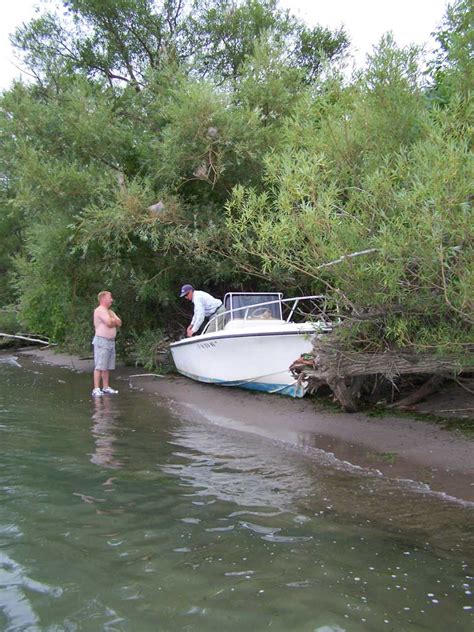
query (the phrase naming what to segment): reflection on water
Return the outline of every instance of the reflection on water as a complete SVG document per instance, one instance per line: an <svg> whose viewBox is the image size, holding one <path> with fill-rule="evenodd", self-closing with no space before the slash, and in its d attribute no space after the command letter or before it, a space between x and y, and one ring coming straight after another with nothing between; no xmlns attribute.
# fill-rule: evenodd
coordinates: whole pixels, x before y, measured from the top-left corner
<svg viewBox="0 0 474 632"><path fill-rule="evenodd" d="M94 412L92 416L93 425L92 430L92 434L95 440L95 450L92 454L90 459L92 463L106 467L113 468L119 468L123 465L118 459L114 457L114 443L116 439L113 433L117 429L116 424L120 415L120 411L117 403L111 396L105 396L100 398L94 398Z"/></svg>
<svg viewBox="0 0 474 632"><path fill-rule="evenodd" d="M359 476L256 437L171 416L162 404L137 392L124 392L115 398L89 399L89 376L30 365L22 360L23 368L8 363L0 366L0 439L3 445L0 474L3 497L0 509L0 628L4 630L220 630L372 631L387 630L471 630L471 593L469 569L471 509L393 485L379 478Z"/></svg>
<svg viewBox="0 0 474 632"><path fill-rule="evenodd" d="M28 594L34 593L51 597L59 597L62 593L62 589L51 587L31 579L24 567L14 561L7 555L0 553L0 609L4 614L10 629L21 630L34 629L30 626L38 626L40 621L28 599Z"/></svg>
<svg viewBox="0 0 474 632"><path fill-rule="evenodd" d="M8 355L0 355L0 364L9 364L15 366L20 367L22 366L18 363L18 359L16 356Z"/></svg>
<svg viewBox="0 0 474 632"><path fill-rule="evenodd" d="M191 426L175 429L170 445L175 447L173 454L175 462L161 466L164 472L177 475L190 486L197 488L202 496L211 495L223 501L236 502L245 506L275 506L282 510L290 510L298 500L308 497L312 494L314 481L310 479L306 468L297 466L293 458L282 459L281 452L268 450L262 462L262 451L255 450L255 446L265 450L265 440L253 438L253 449L240 452L236 449L236 435L229 433L217 433L216 429L205 425L199 426Z"/></svg>

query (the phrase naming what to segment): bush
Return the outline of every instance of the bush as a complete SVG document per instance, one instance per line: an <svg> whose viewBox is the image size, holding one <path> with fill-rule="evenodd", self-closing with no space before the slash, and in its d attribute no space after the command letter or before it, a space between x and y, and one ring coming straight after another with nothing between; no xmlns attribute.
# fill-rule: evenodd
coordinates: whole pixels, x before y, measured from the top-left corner
<svg viewBox="0 0 474 632"><path fill-rule="evenodd" d="M20 329L20 325L18 317L18 312L16 306L7 306L0 309L0 329L1 333L14 334L18 333Z"/></svg>
<svg viewBox="0 0 474 632"><path fill-rule="evenodd" d="M140 334L133 334L129 345L126 350L128 358L132 360L135 366L142 366L148 370L153 370L157 369L163 372L170 372L174 366L169 349L169 340L161 330L147 330Z"/></svg>

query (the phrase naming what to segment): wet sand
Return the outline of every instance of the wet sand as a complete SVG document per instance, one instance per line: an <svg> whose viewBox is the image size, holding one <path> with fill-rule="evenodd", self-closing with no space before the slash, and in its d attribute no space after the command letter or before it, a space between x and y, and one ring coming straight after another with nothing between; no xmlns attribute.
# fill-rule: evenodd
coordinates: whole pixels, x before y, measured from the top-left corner
<svg viewBox="0 0 474 632"><path fill-rule="evenodd" d="M432 490L463 501L474 502L474 442L457 432L445 430L433 422L402 418L395 415L376 418L359 413L349 414L325 409L314 396L300 400L230 388L197 383L182 377L132 377L145 374L146 370L123 367L114 372L111 382L118 388L138 388L146 394L166 400L171 409L180 415L237 430L252 433L290 446L310 456L320 450L333 454L337 459L368 471L396 479L415 481L429 486ZM14 354L27 355L38 361L78 371L92 372L92 361L64 354L58 354L51 350L28 349Z"/></svg>

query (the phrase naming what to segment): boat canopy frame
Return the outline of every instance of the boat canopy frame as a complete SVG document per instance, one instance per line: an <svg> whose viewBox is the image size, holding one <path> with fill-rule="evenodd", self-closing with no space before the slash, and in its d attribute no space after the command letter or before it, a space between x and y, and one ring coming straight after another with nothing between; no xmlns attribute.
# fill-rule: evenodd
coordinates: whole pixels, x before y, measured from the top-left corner
<svg viewBox="0 0 474 632"><path fill-rule="evenodd" d="M230 304L229 309L212 316L206 325L201 335L210 332L222 331L229 321L236 319L242 320L269 319L291 322L294 316L299 316L310 322L314 320L323 321L328 328L332 326L326 310L328 297L324 295L312 295L284 298L281 292L231 292L225 294L223 304L226 308ZM258 298L267 297L276 297L269 300L251 302L252 297ZM288 314L284 317L284 310ZM247 301L241 299L251 299Z"/></svg>

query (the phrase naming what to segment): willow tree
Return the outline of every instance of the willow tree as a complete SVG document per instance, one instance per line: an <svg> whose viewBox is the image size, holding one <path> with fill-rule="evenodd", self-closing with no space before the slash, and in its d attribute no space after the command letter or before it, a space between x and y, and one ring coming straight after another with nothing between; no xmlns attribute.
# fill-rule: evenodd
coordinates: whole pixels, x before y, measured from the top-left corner
<svg viewBox="0 0 474 632"><path fill-rule="evenodd" d="M401 50L386 36L360 79L347 88L337 76L322 82L317 92L300 105L286 125L284 148L267 156L263 191L238 186L227 208L227 225L231 240L225 252L246 269L279 283L328 293L339 307L339 315L350 317L353 326L339 330L353 344L374 350L407 347L462 352L472 333L472 196L470 190L474 175L467 111L454 98L451 107L433 108L422 83L414 49Z"/></svg>
<svg viewBox="0 0 474 632"><path fill-rule="evenodd" d="M300 20L280 8L277 0L64 0L56 5L65 11L47 11L18 29L12 39L24 63L40 82L68 74L82 73L92 80L104 79L111 85L133 85L138 91L147 84L149 73L170 64L185 65L194 77L211 80L219 85L238 80L244 63L254 52L255 43L262 37L275 37L289 51L292 65L304 69L307 82L316 78L320 71L323 60L339 58L348 47L348 38L342 29L334 32L322 27L309 28Z"/></svg>
<svg viewBox="0 0 474 632"><path fill-rule="evenodd" d="M322 58L336 59L348 45L344 33L308 28L271 0L216 1L146 0L71 0L56 4L61 10L40 15L19 29L13 39L23 63L36 80L28 86L16 85L2 95L0 162L3 176L1 232L15 227L16 240L10 240L0 254L3 266L2 301L16 302L25 327L63 340L72 333L67 323L76 322L72 335L79 339L89 339L91 297L106 284L114 288L127 326L138 332L165 324L176 307L175 289L184 276L216 286L243 282L234 266L211 250L227 237L223 209L236 183L261 188L265 151L280 144L282 120L290 115L306 85L311 85L320 70Z"/></svg>

